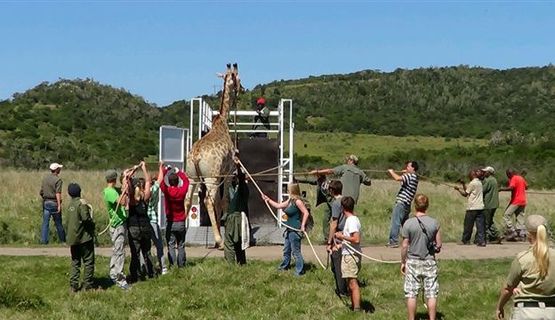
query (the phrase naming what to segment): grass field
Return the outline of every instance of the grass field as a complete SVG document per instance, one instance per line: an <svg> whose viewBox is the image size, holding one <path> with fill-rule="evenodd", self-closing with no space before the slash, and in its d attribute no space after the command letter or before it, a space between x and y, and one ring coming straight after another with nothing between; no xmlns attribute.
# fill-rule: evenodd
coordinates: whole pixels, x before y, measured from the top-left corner
<svg viewBox="0 0 555 320"><path fill-rule="evenodd" d="M37 245L40 237L40 227L42 219L41 202L38 194L42 177L45 173L5 170L0 172L0 178L4 183L0 185L0 244ZM360 202L356 209L363 225L363 244L385 244L389 231L391 210L400 184L391 180L374 180L371 187L362 186ZM445 241L460 241L465 210L465 199L452 189L443 185L436 185L426 182L420 182L418 192L427 194L430 198L429 214L437 218L441 225ZM105 184L102 172L90 171L76 171L64 170L61 175L65 186L74 181L80 183L83 191L83 197L91 203L94 209L94 217L98 232L106 227L108 220L101 193ZM551 221L555 221L555 197L551 195L529 194L529 203L526 210L528 214L536 213L544 215ZM321 221L323 206L313 210L316 226L311 232L311 238L316 241L322 240ZM508 202L509 193L501 193L500 199L502 208L497 209L496 220L499 225L504 207ZM308 199L313 202L315 194L315 187L303 184L302 189L307 191ZM100 245L110 245L110 240L106 234L98 238ZM53 224L51 222L51 240L56 238ZM63 199L66 205L69 197L64 189Z"/></svg>
<svg viewBox="0 0 555 320"><path fill-rule="evenodd" d="M366 318L388 320L405 319L405 309L401 277L397 265L364 264L360 275L363 305L368 310L373 310L372 314L353 314L333 292L333 279L330 271L311 267L305 276L299 278L288 272L276 272L277 262L250 261L245 267L230 266L221 259L198 259L190 261L185 269L171 271L168 275L135 284L128 293L108 284L106 279L108 262L107 258L97 257L96 277L106 290L70 294L68 288L69 258L51 257L0 257L3 272L0 276L0 319L51 319L55 320L76 319L106 320L111 319L362 319ZM493 318L499 288L509 268L510 260L491 260L487 261L440 261L440 293L438 309L442 319L472 320ZM418 310L424 320L424 306L419 303Z"/></svg>
<svg viewBox="0 0 555 320"><path fill-rule="evenodd" d="M295 132L294 140L295 146L295 153L299 156L313 156L320 157L330 163L334 164L338 164L343 162L346 155L354 153L360 158L365 158L386 153L389 154L398 151L404 151L412 149L440 150L449 147L457 146L466 147L477 145L486 145L488 140L480 139L463 138L457 139L453 138L431 137L414 136L408 137L381 136L370 134L338 133L327 133Z"/></svg>

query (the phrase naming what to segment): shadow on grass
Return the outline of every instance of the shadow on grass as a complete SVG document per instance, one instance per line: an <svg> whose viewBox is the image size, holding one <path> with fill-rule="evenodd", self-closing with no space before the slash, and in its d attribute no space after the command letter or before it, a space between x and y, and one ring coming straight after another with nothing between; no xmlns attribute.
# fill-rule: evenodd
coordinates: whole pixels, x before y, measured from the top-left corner
<svg viewBox="0 0 555 320"><path fill-rule="evenodd" d="M418 312L415 319L418 320L427 320L429 319L428 314L427 312ZM437 312L436 315L436 319L439 320L445 319L443 314L441 312Z"/></svg>
<svg viewBox="0 0 555 320"><path fill-rule="evenodd" d="M365 313L374 313L375 311L375 307L370 301L366 300L362 300L361 303L361 309L364 310Z"/></svg>
<svg viewBox="0 0 555 320"><path fill-rule="evenodd" d="M98 277L96 278L95 279L95 283L97 287L103 290L105 290L115 285L113 281L108 277Z"/></svg>

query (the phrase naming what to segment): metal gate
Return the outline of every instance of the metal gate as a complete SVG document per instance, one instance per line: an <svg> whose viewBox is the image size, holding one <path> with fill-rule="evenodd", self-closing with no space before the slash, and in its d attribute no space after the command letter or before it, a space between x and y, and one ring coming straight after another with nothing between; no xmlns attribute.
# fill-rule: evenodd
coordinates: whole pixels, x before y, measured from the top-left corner
<svg viewBox="0 0 555 320"><path fill-rule="evenodd" d="M189 141L190 137L189 133L189 129L185 129L173 126L161 126L159 130L159 160L164 162L164 163L180 169L180 170L184 170L185 166L185 157L189 150ZM158 207L158 215L160 228L165 230L166 224L166 218L164 204L163 194L160 192Z"/></svg>

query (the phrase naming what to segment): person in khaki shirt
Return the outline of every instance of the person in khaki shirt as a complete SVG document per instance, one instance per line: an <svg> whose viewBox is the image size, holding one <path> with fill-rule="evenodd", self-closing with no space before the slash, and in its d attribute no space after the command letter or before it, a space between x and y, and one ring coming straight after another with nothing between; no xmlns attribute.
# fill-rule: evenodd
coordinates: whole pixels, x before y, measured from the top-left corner
<svg viewBox="0 0 555 320"><path fill-rule="evenodd" d="M467 197L467 204L461 243L465 245L470 244L470 241L474 225L476 225L477 232L476 235L476 244L481 247L486 247L485 234L485 221L483 211L484 207L483 196L483 191L482 184L478 177L479 173L477 169L472 169L469 173L470 182L467 187L462 180L462 188L456 186L454 187L462 196Z"/></svg>
<svg viewBox="0 0 555 320"><path fill-rule="evenodd" d="M540 215L531 215L526 218L525 226L528 233L528 240L531 245L529 249L519 253L513 261L506 281L501 288L496 310L496 316L498 320L505 319L504 307L513 295L514 305L511 319L518 320L555 319L555 250L549 247L549 239L546 219Z"/></svg>

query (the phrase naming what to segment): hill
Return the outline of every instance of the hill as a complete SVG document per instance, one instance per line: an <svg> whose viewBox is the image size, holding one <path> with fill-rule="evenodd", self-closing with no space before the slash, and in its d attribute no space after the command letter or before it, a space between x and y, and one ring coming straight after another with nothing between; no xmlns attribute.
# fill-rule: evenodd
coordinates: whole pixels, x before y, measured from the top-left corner
<svg viewBox="0 0 555 320"><path fill-rule="evenodd" d="M252 91L253 96L263 94L271 101L276 101L280 96L294 99L297 130L305 131L320 131L359 132L399 136L413 135L428 136L487 138L497 130L504 132L515 130L525 135L531 133L541 135L555 126L555 117L549 116L555 112L555 67L550 65L543 67L533 67L502 70L469 67L465 66L408 70L399 69L389 73L369 70L343 75L326 75L296 80L283 80L257 86Z"/></svg>
<svg viewBox="0 0 555 320"><path fill-rule="evenodd" d="M15 94L11 101L0 102L0 156L4 165L31 168L44 168L49 162L60 161L74 168L103 168L132 163L148 155L157 153L157 130L162 121L172 125L171 120L163 116L163 111L146 102L143 98L132 94L125 90L103 85L88 79L61 80L52 84L45 82L21 94ZM169 117L174 118L171 114L174 108L168 108Z"/></svg>

